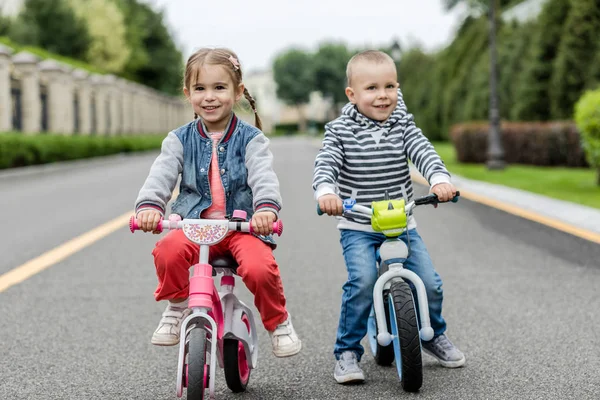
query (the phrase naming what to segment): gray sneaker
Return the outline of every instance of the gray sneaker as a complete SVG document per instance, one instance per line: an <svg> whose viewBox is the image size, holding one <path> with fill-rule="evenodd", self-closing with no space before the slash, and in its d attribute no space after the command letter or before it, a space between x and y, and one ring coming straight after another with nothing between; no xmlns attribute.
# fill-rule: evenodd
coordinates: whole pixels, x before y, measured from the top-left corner
<svg viewBox="0 0 600 400"><path fill-rule="evenodd" d="M342 353L336 363L334 373L334 377L337 382L341 384L352 383L360 383L365 381L364 374L358 363L357 357L355 353L350 351L347 351Z"/></svg>
<svg viewBox="0 0 600 400"><path fill-rule="evenodd" d="M464 354L443 334L427 342L422 342L422 348L424 352L438 360L442 366L449 368L457 368L463 366L466 360Z"/></svg>

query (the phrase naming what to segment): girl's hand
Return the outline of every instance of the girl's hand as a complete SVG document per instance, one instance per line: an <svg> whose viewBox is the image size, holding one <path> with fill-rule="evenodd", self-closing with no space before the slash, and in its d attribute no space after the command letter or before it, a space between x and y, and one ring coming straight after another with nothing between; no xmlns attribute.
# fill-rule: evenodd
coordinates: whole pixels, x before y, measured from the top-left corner
<svg viewBox="0 0 600 400"><path fill-rule="evenodd" d="M330 216L337 215L343 215L343 204L341 199L337 195L333 194L327 194L319 197L318 202L320 210Z"/></svg>
<svg viewBox="0 0 600 400"><path fill-rule="evenodd" d="M431 188L431 192L437 195L440 202L444 202L452 200L456 194L456 188L450 183L441 183L437 184Z"/></svg>
<svg viewBox="0 0 600 400"><path fill-rule="evenodd" d="M151 209L147 209L139 212L136 217L139 227L145 232L153 232L154 234L158 234L157 227L160 220L162 216L161 213L156 210Z"/></svg>
<svg viewBox="0 0 600 400"><path fill-rule="evenodd" d="M273 233L273 224L277 218L276 214L271 211L260 211L255 213L252 217L251 224L253 231L258 234L267 236Z"/></svg>

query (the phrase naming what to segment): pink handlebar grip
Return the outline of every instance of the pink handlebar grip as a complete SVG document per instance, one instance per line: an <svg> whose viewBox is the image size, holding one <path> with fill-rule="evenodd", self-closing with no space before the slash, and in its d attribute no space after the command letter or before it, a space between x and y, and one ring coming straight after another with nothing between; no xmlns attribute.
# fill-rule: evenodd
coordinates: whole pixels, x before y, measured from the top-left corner
<svg viewBox="0 0 600 400"><path fill-rule="evenodd" d="M130 230L132 233L136 230L140 230L141 229L138 225L135 216L131 216L130 218L129 225ZM162 217L157 226L157 230L158 232L162 232Z"/></svg>
<svg viewBox="0 0 600 400"><path fill-rule="evenodd" d="M283 231L283 223L280 221L282 220L279 220L273 223L273 233L278 235L280 237ZM251 224L250 222L249 227L250 228L249 231L251 233L255 233Z"/></svg>
<svg viewBox="0 0 600 400"><path fill-rule="evenodd" d="M277 221L273 223L273 232L279 236L281 236L281 235L283 231L283 224L281 220L277 220Z"/></svg>

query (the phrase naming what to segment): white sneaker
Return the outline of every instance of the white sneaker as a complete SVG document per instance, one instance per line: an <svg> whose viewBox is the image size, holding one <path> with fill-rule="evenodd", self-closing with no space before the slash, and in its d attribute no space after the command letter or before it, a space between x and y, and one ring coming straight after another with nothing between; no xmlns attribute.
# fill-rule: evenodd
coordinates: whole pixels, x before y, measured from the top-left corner
<svg viewBox="0 0 600 400"><path fill-rule="evenodd" d="M168 304L164 312L157 328L153 334L151 341L152 344L162 346L169 346L178 345L180 338L181 322L191 313L191 310L186 308L185 309L174 307L170 304Z"/></svg>
<svg viewBox="0 0 600 400"><path fill-rule="evenodd" d="M292 324L290 315L288 313L288 318L284 322L277 326L275 330L269 333L272 343L273 352L276 357L285 357L292 356L300 352L301 348L301 342L296 333Z"/></svg>

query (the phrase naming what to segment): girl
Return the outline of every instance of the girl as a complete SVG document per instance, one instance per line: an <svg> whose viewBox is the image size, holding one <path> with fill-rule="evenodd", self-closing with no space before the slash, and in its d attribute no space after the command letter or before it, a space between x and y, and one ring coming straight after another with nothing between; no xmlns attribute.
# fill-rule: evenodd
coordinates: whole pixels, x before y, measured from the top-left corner
<svg viewBox="0 0 600 400"><path fill-rule="evenodd" d="M234 232L211 248L211 255L231 254L239 265L237 272L253 295L265 329L270 333L274 354L279 357L293 356L301 350L301 343L294 329L288 313L278 266L273 256L272 223L277 219L281 204L278 179L272 167L272 155L268 147L269 141L260 129L261 125L254 100L242 82L242 71L236 54L227 49L211 49L203 48L191 55L186 63L183 92L194 109L194 121L170 132L163 142L161 152L153 164L136 201L136 217L142 230L156 232L157 225L164 212L181 173L180 194L172 205L172 212L184 218L224 219L236 209L245 210L251 218L252 226L262 237ZM170 232L157 243L153 252L158 280L155 299L169 301L151 341L155 345L176 345L179 341L181 321L189 314L187 303L190 267L198 262L199 247L188 240L180 229ZM243 95L248 100L255 115L256 128L238 119L232 111L234 105Z"/></svg>

